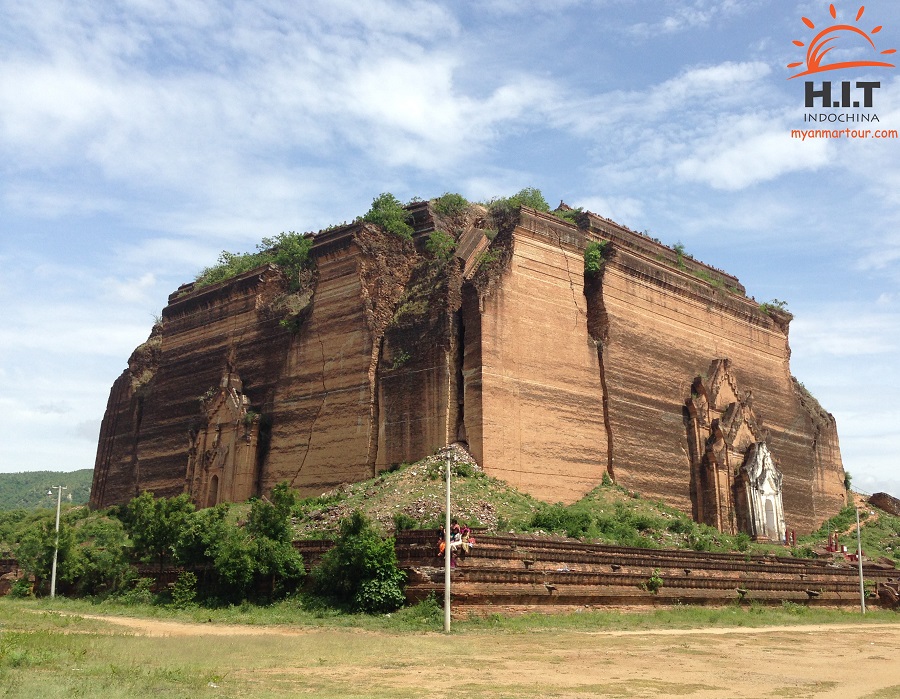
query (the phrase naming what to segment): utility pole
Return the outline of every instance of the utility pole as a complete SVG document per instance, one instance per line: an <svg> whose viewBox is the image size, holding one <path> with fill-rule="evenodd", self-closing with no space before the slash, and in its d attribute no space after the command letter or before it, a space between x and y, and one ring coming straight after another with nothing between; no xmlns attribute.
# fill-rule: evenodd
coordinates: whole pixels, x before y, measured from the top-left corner
<svg viewBox="0 0 900 699"><path fill-rule="evenodd" d="M860 526L859 509L857 505L856 510L857 538L858 540L858 548L857 552L859 576L860 594L861 612L864 616L866 612L863 573L862 556L861 539Z"/></svg>
<svg viewBox="0 0 900 699"><path fill-rule="evenodd" d="M58 497L56 513L55 534L55 540L51 579L51 591L50 593L51 599L55 598L56 579L59 542L60 517L61 501L61 491L68 488L61 486L52 486L47 495L52 496L52 490L54 487L58 489Z"/></svg>
<svg viewBox="0 0 900 699"><path fill-rule="evenodd" d="M445 508L445 521L444 532L445 552L444 597L444 632L449 634L450 630L451 604L451 549L450 545L451 527L450 505L451 507L450 488L450 453L448 448L445 452L446 495Z"/></svg>

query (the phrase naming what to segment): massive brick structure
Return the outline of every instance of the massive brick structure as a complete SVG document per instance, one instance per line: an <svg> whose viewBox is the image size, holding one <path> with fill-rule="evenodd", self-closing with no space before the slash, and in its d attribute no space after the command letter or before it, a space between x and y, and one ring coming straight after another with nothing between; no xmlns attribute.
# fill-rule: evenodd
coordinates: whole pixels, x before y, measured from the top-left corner
<svg viewBox="0 0 900 699"><path fill-rule="evenodd" d="M148 341L137 349L112 389L101 432L91 498L95 507L125 501L144 490L167 496L187 491L200 506L263 494L284 479L308 494L372 476L395 463L416 460L449 443L463 441L485 470L542 499L573 502L609 475L619 484L692 513L695 518L728 531L744 531L763 539L812 530L844 504L844 477L835 422L789 373L788 313L749 300L737 279L601 217L568 211L570 220L524 208L491 213L475 205L449 219L424 202L410 207L415 233L411 242L362 221L318 234L311 249L315 268L291 294L281 271L270 265L210 287L183 286L172 295ZM449 261L428 253L428 239L446 234L456 239L456 253ZM586 271L585 250L590 248L599 262Z"/></svg>

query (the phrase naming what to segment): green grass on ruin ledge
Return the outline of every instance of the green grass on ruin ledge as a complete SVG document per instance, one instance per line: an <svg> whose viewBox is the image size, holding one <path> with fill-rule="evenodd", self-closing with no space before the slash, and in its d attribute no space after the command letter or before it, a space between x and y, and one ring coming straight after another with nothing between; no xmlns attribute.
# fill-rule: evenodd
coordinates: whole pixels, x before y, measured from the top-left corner
<svg viewBox="0 0 900 699"><path fill-rule="evenodd" d="M774 543L754 543L745 535L732 536L695 522L681 511L627 490L604 478L604 482L578 501L567 506L543 502L521 492L505 482L486 475L463 451L452 452L451 516L488 534L528 534L572 538L588 542L647 548L669 548L701 551L810 557L823 553L829 532L840 533L840 542L855 551L855 510L850 506L823 524L817 532L800 538L794 550ZM434 455L412 464L401 464L369 480L343 485L319 496L300 501L293 520L297 539L331 538L337 531L340 520L356 510L364 512L386 536L400 529L438 528L444 517L445 488L442 456ZM866 556L873 560L883 558L900 564L900 519L872 508L861 511L863 547Z"/></svg>

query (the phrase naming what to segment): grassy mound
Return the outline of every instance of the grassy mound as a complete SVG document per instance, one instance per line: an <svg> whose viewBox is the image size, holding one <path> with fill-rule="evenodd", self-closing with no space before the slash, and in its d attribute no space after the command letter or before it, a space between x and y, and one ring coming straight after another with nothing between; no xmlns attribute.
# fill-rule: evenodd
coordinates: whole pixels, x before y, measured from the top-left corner
<svg viewBox="0 0 900 699"><path fill-rule="evenodd" d="M752 543L746 533L732 536L693 521L689 516L674 508L623 489L607 479L580 500L569 505L546 503L520 492L503 481L487 476L465 451L454 447L448 451L451 464L451 514L462 522L490 533L531 534L575 538L590 542L649 548L674 548L719 552L771 553L807 557L823 554L829 532L842 531L841 543L855 551L855 528L844 526L854 509L848 508L811 535L801 538L794 550L772 543ZM411 464L403 464L366 481L341 486L318 497L302 500L295 510L294 528L297 539L333 537L341 520L359 509L386 535L404 529L437 528L443 520L445 496L443 452ZM863 512L864 553L871 559L886 558L900 563L900 519L883 513L873 516Z"/></svg>

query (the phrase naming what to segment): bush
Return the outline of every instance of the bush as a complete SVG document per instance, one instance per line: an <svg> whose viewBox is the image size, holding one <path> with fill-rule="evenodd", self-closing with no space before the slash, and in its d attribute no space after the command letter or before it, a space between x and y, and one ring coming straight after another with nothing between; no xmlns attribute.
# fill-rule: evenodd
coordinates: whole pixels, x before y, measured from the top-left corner
<svg viewBox="0 0 900 699"><path fill-rule="evenodd" d="M195 279L194 288L197 289L233 278L267 263L272 263L279 266L288 280L290 290L295 291L300 287L300 273L311 265L310 253L313 241L311 236L292 231L287 233L283 232L274 237L265 237L257 247L257 251L252 253L233 253L222 250L216 264L203 270Z"/></svg>
<svg viewBox="0 0 900 699"><path fill-rule="evenodd" d="M647 581L646 581L640 585L641 589L651 592L653 594L657 594L659 590L663 587L664 581L660 574L660 571L657 567L653 572Z"/></svg>
<svg viewBox="0 0 900 699"><path fill-rule="evenodd" d="M771 315L774 311L783 312L787 312L787 302L776 299L771 300L760 304L759 308L762 313L766 315Z"/></svg>
<svg viewBox="0 0 900 699"><path fill-rule="evenodd" d="M454 253L457 245L455 239L450 235L442 231L434 230L429 236L425 246L428 253L437 259L447 261L452 259Z"/></svg>
<svg viewBox="0 0 900 699"><path fill-rule="evenodd" d="M399 512L394 515L393 520L395 531L403 531L415 529L418 523L413 517L403 512Z"/></svg>
<svg viewBox="0 0 900 699"><path fill-rule="evenodd" d="M166 562L172 559L187 526L189 519L195 508L188 495L184 494L171 498L154 498L152 493L146 491L129 503L125 511L125 527L133 543L135 553L146 562L157 562L160 575Z"/></svg>
<svg viewBox="0 0 900 699"><path fill-rule="evenodd" d="M549 212L550 208L540 189L532 187L526 187L521 190L508 199L510 202L517 206L525 206L543 212Z"/></svg>
<svg viewBox="0 0 900 699"><path fill-rule="evenodd" d="M118 601L127 605L136 605L140 604L147 605L153 604L155 600L155 596L152 590L154 581L152 578L143 577L135 580L132 588L119 595Z"/></svg>
<svg viewBox="0 0 900 699"><path fill-rule="evenodd" d="M32 596L32 585L27 578L20 578L12 584L8 593L11 598L26 598Z"/></svg>
<svg viewBox="0 0 900 699"><path fill-rule="evenodd" d="M510 197L504 198L496 198L490 201L488 205L489 210L495 218L503 218L523 206L534 209L541 212L549 212L550 208L543 195L539 189L531 187L526 187Z"/></svg>
<svg viewBox="0 0 900 699"><path fill-rule="evenodd" d="M532 528L548 531L564 531L568 537L575 538L586 536L594 523L589 511L568 507L558 503L539 510L533 515L530 524Z"/></svg>
<svg viewBox="0 0 900 699"><path fill-rule="evenodd" d="M401 202L390 193L383 193L373 200L371 208L362 218L362 220L378 225L388 232L407 240L412 240L413 229L409 224L410 215Z"/></svg>
<svg viewBox="0 0 900 699"><path fill-rule="evenodd" d="M559 208L551 212L555 216L560 219L577 225L579 224L579 219L584 212L582 207L575 208Z"/></svg>
<svg viewBox="0 0 900 699"><path fill-rule="evenodd" d="M451 218L457 217L466 212L470 203L461 195L456 193L447 192L433 201L433 208L436 213Z"/></svg>
<svg viewBox="0 0 900 699"><path fill-rule="evenodd" d="M597 275L602 270L608 241L590 241L586 247L584 255L584 268L585 274L592 275Z"/></svg>
<svg viewBox="0 0 900 699"><path fill-rule="evenodd" d="M176 608L183 609L193 605L197 594L197 576L193 572L187 571L180 573L172 589L172 606Z"/></svg>
<svg viewBox="0 0 900 699"><path fill-rule="evenodd" d="M405 599L402 587L406 575L398 566L393 538L382 539L362 513L357 511L341 522L339 536L334 547L324 555L320 564L314 571L314 589L316 593L338 607L354 612L360 612L372 614L389 612L401 607Z"/></svg>
<svg viewBox="0 0 900 699"><path fill-rule="evenodd" d="M287 233L282 232L273 238L264 238L258 248L262 252L271 258L271 261L278 265L287 278L290 291L296 291L301 285L301 273L310 267L311 263L312 236L291 231Z"/></svg>
<svg viewBox="0 0 900 699"><path fill-rule="evenodd" d="M668 531L677 534L686 534L693 530L694 526L694 523L684 518L674 518L667 526Z"/></svg>
<svg viewBox="0 0 900 699"><path fill-rule="evenodd" d="M15 552L15 556L23 572L35 579L34 588L35 594L39 594L51 577L52 564L57 537L54 520L49 517L45 520L34 522L24 533ZM65 521L61 521L59 530L57 564L57 580L67 580L68 564L74 541L72 529Z"/></svg>

